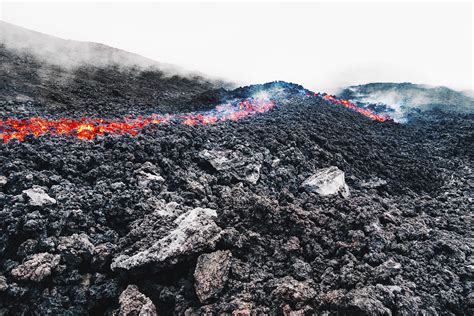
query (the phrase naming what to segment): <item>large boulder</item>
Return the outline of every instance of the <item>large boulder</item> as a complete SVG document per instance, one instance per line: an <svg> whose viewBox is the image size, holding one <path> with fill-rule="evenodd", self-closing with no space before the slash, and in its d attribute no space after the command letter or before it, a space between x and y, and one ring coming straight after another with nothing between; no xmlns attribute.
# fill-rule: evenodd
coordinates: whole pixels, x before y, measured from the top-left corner
<svg viewBox="0 0 474 316"><path fill-rule="evenodd" d="M113 312L113 316L151 316L158 315L155 306L150 298L141 293L136 285L129 285L121 294L119 298L119 309Z"/></svg>
<svg viewBox="0 0 474 316"><path fill-rule="evenodd" d="M132 228L128 235L121 239L121 243L122 253L115 257L112 262L111 267L113 270L120 269L129 270L147 265L153 265L157 267L164 265L173 264L184 258L206 250L212 250L221 236L221 229L216 224L214 220L217 215L216 210L205 208L184 209L173 205L169 205L164 209L158 209L144 218L136 221L132 224Z"/></svg>
<svg viewBox="0 0 474 316"><path fill-rule="evenodd" d="M327 196L336 194L341 193L346 197L349 193L349 189L345 182L344 172L332 165L331 167L320 169L314 174L308 178L303 182L301 186L308 192L315 193L322 196Z"/></svg>
<svg viewBox="0 0 474 316"><path fill-rule="evenodd" d="M239 151L229 150L204 150L199 153L199 157L210 164L210 166L218 172L228 173L238 180L256 184L260 177L260 170L262 166L263 157L263 153L257 153L251 156L245 155Z"/></svg>
<svg viewBox="0 0 474 316"><path fill-rule="evenodd" d="M212 298L215 298L223 289L228 279L229 269L230 271L232 253L227 250L225 251L218 251L208 254L203 254L198 258L196 267L194 273L196 293L202 304Z"/></svg>
<svg viewBox="0 0 474 316"><path fill-rule="evenodd" d="M27 199L29 204L33 206L38 206L51 205L56 204L56 200L48 195L43 188L38 186L34 186L34 187L23 191L24 197L25 195Z"/></svg>
<svg viewBox="0 0 474 316"><path fill-rule="evenodd" d="M60 255L55 255L48 253L39 253L34 255L31 259L27 261L15 268L11 271L11 275L17 280L24 281L30 281L39 282L45 279L51 275L53 270L59 265L60 259Z"/></svg>

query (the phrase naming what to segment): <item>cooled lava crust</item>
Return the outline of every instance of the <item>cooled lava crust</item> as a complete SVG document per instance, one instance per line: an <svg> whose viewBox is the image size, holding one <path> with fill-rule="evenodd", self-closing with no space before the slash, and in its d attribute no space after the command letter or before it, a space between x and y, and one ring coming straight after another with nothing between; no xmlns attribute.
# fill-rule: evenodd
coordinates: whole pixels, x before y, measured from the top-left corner
<svg viewBox="0 0 474 316"><path fill-rule="evenodd" d="M229 121L207 126L189 126L176 124L147 126L137 135L100 135L89 141L71 137L46 135L0 144L0 205L0 314L15 315L78 314L112 314L126 297L124 290L132 284L153 303L159 315L187 314L280 315L416 315L473 315L474 299L472 288L472 211L469 206L472 180L472 117L432 112L407 124L374 121L342 106L332 106L325 100L290 93L272 110L236 121ZM333 165L344 171L350 195L319 196L301 189L302 182L318 170ZM101 115L143 114L143 107L112 110L111 106L97 103L70 113L90 117ZM45 115L49 107L37 103L1 102L2 116L8 117L15 113ZM196 287L196 278L203 278L202 266L207 260L223 264L220 279L212 282L206 294ZM227 155L228 163L221 168L208 162L212 155ZM169 237L187 239L180 250L167 242ZM249 96L251 88L230 92L231 97ZM208 100L211 104L226 93L214 90ZM194 220L181 234L182 214L187 215L186 220ZM43 196L38 203L27 193L35 192ZM195 235L186 237L189 226Z"/></svg>

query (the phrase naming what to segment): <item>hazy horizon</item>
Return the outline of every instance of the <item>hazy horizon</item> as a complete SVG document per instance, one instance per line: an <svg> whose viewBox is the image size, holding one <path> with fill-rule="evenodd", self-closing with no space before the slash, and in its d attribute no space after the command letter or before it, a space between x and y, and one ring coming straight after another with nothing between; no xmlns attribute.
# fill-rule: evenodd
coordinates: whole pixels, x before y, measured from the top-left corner
<svg viewBox="0 0 474 316"><path fill-rule="evenodd" d="M262 3L219 4L213 3L190 4L178 3L81 3L14 3L4 2L1 16L2 20L25 28L66 39L101 43L144 56L162 63L170 63L187 69L234 81L240 85L280 80L295 82L313 90L334 92L338 87L376 82L408 82L449 87L458 90L472 90L472 4L412 4L406 3L392 4L286 3L282 4Z"/></svg>

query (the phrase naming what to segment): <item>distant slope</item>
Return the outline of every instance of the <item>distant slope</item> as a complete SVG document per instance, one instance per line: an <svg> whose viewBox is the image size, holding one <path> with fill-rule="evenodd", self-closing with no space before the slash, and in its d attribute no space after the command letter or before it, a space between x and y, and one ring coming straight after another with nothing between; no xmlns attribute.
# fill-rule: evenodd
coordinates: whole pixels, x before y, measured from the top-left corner
<svg viewBox="0 0 474 316"><path fill-rule="evenodd" d="M211 89L215 89L230 84L199 74L188 72L176 66L160 63L135 54L101 44L66 40L32 31L0 21L0 100L20 102L32 101L39 102L50 110L73 107L79 109L91 107L98 103L105 104L111 109L120 105L126 111L128 106L148 108L153 107L169 112L191 110L195 106L192 101L196 96Z"/></svg>
<svg viewBox="0 0 474 316"><path fill-rule="evenodd" d="M359 105L370 108L379 113L386 113L398 120L405 120L412 113L427 111L436 109L447 112L474 113L474 99L463 92L459 92L445 87L434 87L409 83L371 83L366 85L351 86L344 89L339 95L340 97L351 100Z"/></svg>

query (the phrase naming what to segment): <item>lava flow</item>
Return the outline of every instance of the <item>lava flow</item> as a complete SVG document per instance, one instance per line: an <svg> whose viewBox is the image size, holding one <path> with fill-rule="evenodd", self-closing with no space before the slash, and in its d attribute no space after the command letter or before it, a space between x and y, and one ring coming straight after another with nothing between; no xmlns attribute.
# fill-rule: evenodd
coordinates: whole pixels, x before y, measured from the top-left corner
<svg viewBox="0 0 474 316"><path fill-rule="evenodd" d="M356 105L348 100L343 99L339 99L331 95L327 94L314 93L314 96L320 97L332 103L333 104L338 104L355 111L373 120L383 122L390 118L388 117L379 115L375 113L368 109L362 108Z"/></svg>
<svg viewBox="0 0 474 316"><path fill-rule="evenodd" d="M28 119L7 119L0 122L0 137L5 143L13 139L23 141L27 135L32 135L36 137L44 134L57 135L67 135L74 136L80 139L91 140L97 135L112 134L125 134L134 135L138 134L139 130L148 125L172 122L188 125L206 125L229 120L235 121L245 117L259 113L263 113L275 107L276 104L274 100L264 99L247 99L236 102L231 102L216 106L214 110L196 114L172 115L152 115L148 117L139 117L135 119L125 118L121 120L112 120L83 118L78 120L64 118L53 120L36 117Z"/></svg>
<svg viewBox="0 0 474 316"><path fill-rule="evenodd" d="M140 129L153 124L161 124L170 122L192 126L197 125L207 125L230 120L236 121L242 118L266 112L276 106L276 94L269 96L240 100L236 100L216 106L213 110L199 113L160 115L154 114L148 117L128 118L117 120L94 119L90 118L72 119L65 118L55 119L46 119L38 117L27 119L12 119L0 120L0 137L5 143L13 139L22 141L29 135L36 137L44 134L73 136L85 140L92 140L96 135L113 134L125 134L134 135L138 134ZM331 104L344 106L374 120L383 122L388 118L378 115L367 109L359 107L352 102L326 94L314 93L307 90L300 93L306 93L306 97L318 97L330 102Z"/></svg>

